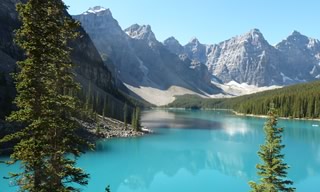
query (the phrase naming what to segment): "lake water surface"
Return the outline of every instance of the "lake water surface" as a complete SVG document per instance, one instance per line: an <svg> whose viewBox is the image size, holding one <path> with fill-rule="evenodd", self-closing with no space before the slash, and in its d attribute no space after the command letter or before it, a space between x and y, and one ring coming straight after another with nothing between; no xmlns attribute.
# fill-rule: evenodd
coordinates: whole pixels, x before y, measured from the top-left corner
<svg viewBox="0 0 320 192"><path fill-rule="evenodd" d="M89 185L83 188L83 192L103 192L106 185L110 185L112 192L208 192L216 191L221 192L244 192L249 191L248 181L257 179L255 165L260 162L257 153L259 147L264 141L263 125L266 119L236 116L226 111L196 111L174 110L153 110L143 112L142 123L156 133L138 138L102 140L98 143L96 151L87 153L78 160L78 165L86 170L91 176ZM285 160L290 166L288 177L294 182L298 192L320 192L320 127L316 127L320 122L312 121L279 120L279 126L285 128L283 141L286 146L284 150ZM1 178L8 172L18 170L18 165L8 167L0 164L0 192L12 192L17 190L9 185L9 181Z"/></svg>

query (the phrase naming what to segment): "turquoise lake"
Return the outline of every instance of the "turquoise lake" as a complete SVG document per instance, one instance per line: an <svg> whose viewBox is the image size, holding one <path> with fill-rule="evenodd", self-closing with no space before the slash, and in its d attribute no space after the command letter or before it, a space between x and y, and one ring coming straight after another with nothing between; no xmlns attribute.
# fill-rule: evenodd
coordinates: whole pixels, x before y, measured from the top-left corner
<svg viewBox="0 0 320 192"><path fill-rule="evenodd" d="M255 166L259 161L257 154L259 147L264 141L263 125L266 119L249 117L242 117L236 116L226 111L197 111L175 110L152 110L143 112L142 119L142 124L153 130L154 134L137 138L111 139L98 142L96 151L88 152L78 160L78 165L86 170L91 176L88 186L82 188L84 192L104 192L105 185L110 185L112 192L214 192L245 192L249 191L248 181L258 179ZM284 127L283 142L286 146L284 150L285 160L291 167L288 171L288 178L293 180L298 192L320 192L320 122L314 121L279 120L279 127ZM18 189L9 186L9 180L2 179L10 171L18 170L18 165L8 167L0 164L0 192L13 192Z"/></svg>

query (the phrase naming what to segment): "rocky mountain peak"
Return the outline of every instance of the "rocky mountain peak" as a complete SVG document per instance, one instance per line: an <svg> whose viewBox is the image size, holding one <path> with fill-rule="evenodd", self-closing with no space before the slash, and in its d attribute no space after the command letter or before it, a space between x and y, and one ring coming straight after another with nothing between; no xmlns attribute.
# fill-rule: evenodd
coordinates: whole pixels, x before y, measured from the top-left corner
<svg viewBox="0 0 320 192"><path fill-rule="evenodd" d="M276 47L281 50L286 49L292 48L292 46L293 46L300 49L306 49L304 48L311 49L318 49L315 51L319 51L320 47L320 43L319 40L312 38L310 38L304 35L297 31L293 31L291 35L289 35L286 39L279 43Z"/></svg>
<svg viewBox="0 0 320 192"><path fill-rule="evenodd" d="M97 6L90 8L85 12L81 14L84 15L94 14L98 15L107 15L112 16L112 14L110 10L110 9L105 8L101 6Z"/></svg>
<svg viewBox="0 0 320 192"><path fill-rule="evenodd" d="M195 37L191 38L191 39L188 44L198 45L201 44L199 40Z"/></svg>
<svg viewBox="0 0 320 192"><path fill-rule="evenodd" d="M249 41L256 42L256 43L259 42L264 42L266 41L263 35L260 31L260 30L255 28L253 29L252 29L248 32L242 36L241 37Z"/></svg>
<svg viewBox="0 0 320 192"><path fill-rule="evenodd" d="M163 43L163 44L167 49L173 53L178 54L176 55L180 55L183 51L184 48L183 47L179 42L178 40L173 37L170 37L166 39Z"/></svg>
<svg viewBox="0 0 320 192"><path fill-rule="evenodd" d="M164 40L163 44L166 45L171 44L180 45L181 47L181 45L177 39L174 38L176 37L171 36L173 37L170 37L165 40Z"/></svg>
<svg viewBox="0 0 320 192"><path fill-rule="evenodd" d="M289 35L285 41L287 42L285 43L296 44L298 46L300 46L305 45L309 43L310 38L309 38L306 36L297 31L293 31L291 35ZM283 43L282 41L280 44Z"/></svg>
<svg viewBox="0 0 320 192"><path fill-rule="evenodd" d="M250 30L250 33L253 34L262 34L260 30L256 28L254 28Z"/></svg>
<svg viewBox="0 0 320 192"><path fill-rule="evenodd" d="M294 30L291 35L292 36L300 36L303 35L299 32L295 30Z"/></svg>
<svg viewBox="0 0 320 192"><path fill-rule="evenodd" d="M155 36L152 30L150 25L142 25L134 24L128 28L124 30L131 38L136 39L146 40L150 41L155 42L157 41Z"/></svg>
<svg viewBox="0 0 320 192"><path fill-rule="evenodd" d="M206 45L200 43L200 41L195 37L193 37L184 47L184 51L188 56L190 58L193 60L200 61L198 62L205 63L206 61Z"/></svg>

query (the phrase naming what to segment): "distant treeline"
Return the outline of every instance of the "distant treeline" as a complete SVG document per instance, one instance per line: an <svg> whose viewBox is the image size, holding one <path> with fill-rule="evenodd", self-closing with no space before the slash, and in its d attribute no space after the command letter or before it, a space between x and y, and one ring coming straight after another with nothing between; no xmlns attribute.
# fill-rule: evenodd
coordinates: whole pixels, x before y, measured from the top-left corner
<svg viewBox="0 0 320 192"><path fill-rule="evenodd" d="M190 95L178 96L176 100L172 103L167 106L169 107L190 108L194 109L199 108L216 108L220 109L223 108L232 109L240 113L249 114L262 115L266 115L269 109L269 105L273 102L274 107L278 109L278 115L282 117L299 118L320 118L320 81L313 81L315 82L305 83L290 86L279 89L271 90L243 96L233 98L217 99L205 99L198 96Z"/></svg>
<svg viewBox="0 0 320 192"><path fill-rule="evenodd" d="M90 116L99 114L105 117L110 117L125 122L132 122L132 117L136 112L137 108L146 108L152 105L142 102L130 97L116 89L110 89L106 92L96 87L93 83L89 82L87 86L83 86L81 90L77 95L80 100L82 105L82 109L78 109L84 111Z"/></svg>

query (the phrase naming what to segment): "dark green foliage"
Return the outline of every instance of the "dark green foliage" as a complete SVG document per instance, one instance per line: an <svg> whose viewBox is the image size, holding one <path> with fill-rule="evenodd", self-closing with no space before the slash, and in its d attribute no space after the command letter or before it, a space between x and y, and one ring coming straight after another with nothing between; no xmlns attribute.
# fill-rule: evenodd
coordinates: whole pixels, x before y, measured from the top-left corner
<svg viewBox="0 0 320 192"><path fill-rule="evenodd" d="M274 107L279 109L278 115L282 117L299 118L320 118L320 81L314 81L314 82L299 84L291 86L286 87L279 89L261 92L249 95L242 96L233 98L221 99L204 99L200 97L196 96L182 96L178 97L174 102L168 105L168 107L182 107L189 108L193 107L206 108L217 108L232 109L240 113L249 114L266 115L270 106L269 105L270 103L274 103Z"/></svg>
<svg viewBox="0 0 320 192"><path fill-rule="evenodd" d="M103 102L103 107L102 111L103 109L102 113L103 117L107 116L105 115L108 114L108 96L105 96Z"/></svg>
<svg viewBox="0 0 320 192"><path fill-rule="evenodd" d="M277 128L277 120L276 113L275 109L271 108L269 112L268 111L269 118L264 127L265 137L265 144L261 145L258 154L263 164L257 164L258 174L261 178L260 183L250 182L249 183L252 189L252 192L266 192L264 191L273 192L291 192L295 191L295 188L289 186L293 184L293 182L286 179L287 174L286 170L290 167L283 161L284 156L280 151L285 147L282 143L282 136L283 128Z"/></svg>
<svg viewBox="0 0 320 192"><path fill-rule="evenodd" d="M84 116L88 116L92 118L95 118L98 114L103 116L117 119L121 121L124 121L124 116L127 115L126 119L130 118L128 116L134 109L134 104L128 100L120 100L109 93L107 93L90 83L87 87L83 87L82 91L79 93L79 97L81 101L85 101L82 107L83 108L85 113ZM125 108L127 111L126 113L124 110Z"/></svg>
<svg viewBox="0 0 320 192"><path fill-rule="evenodd" d="M77 114L79 107L78 99L74 97L79 90L79 85L74 82L74 76L72 72L72 64L70 58L70 53L71 49L67 46L68 41L78 36L77 30L80 25L64 15L66 7L61 0L50 0L44 1L34 0L30 0L25 4L18 4L17 9L19 13L22 24L21 28L17 31L16 38L17 44L25 51L26 59L17 63L20 70L19 74L15 78L17 82L17 96L15 100L18 110L12 113L9 120L20 122L26 125L26 128L13 134L4 137L1 141L6 142L14 140L21 140L14 148L14 152L11 156L13 162L20 161L22 168L20 173L11 175L16 179L21 191L40 192L46 192L51 191L62 192L77 191L72 184L86 185L88 177L81 169L75 166L76 162L75 159L80 156L82 147L86 144L83 140L76 136L75 131L78 126L74 118Z"/></svg>
<svg viewBox="0 0 320 192"><path fill-rule="evenodd" d="M12 103L13 96L14 94L12 89L11 88L12 84L11 86L6 79L6 77L3 72L0 72L0 120L5 118L5 116L9 114L13 108Z"/></svg>
<svg viewBox="0 0 320 192"><path fill-rule="evenodd" d="M131 125L134 130L135 130L137 126L136 123L136 110L133 110L131 117Z"/></svg>
<svg viewBox="0 0 320 192"><path fill-rule="evenodd" d="M0 86L6 86L7 84L7 82L4 72L0 72Z"/></svg>
<svg viewBox="0 0 320 192"><path fill-rule="evenodd" d="M105 188L105 192L111 192L110 187L109 185Z"/></svg>
<svg viewBox="0 0 320 192"><path fill-rule="evenodd" d="M134 130L137 131L141 131L140 119L141 113L140 108L138 107L134 109L132 115L131 120L131 124Z"/></svg>
<svg viewBox="0 0 320 192"><path fill-rule="evenodd" d="M123 119L125 126L125 128L127 128L127 124L128 114L128 106L126 102L123 109L124 113Z"/></svg>
<svg viewBox="0 0 320 192"><path fill-rule="evenodd" d="M141 116L141 111L139 107L136 108L135 122L136 128L135 126L135 131L141 131L141 124L140 120Z"/></svg>

